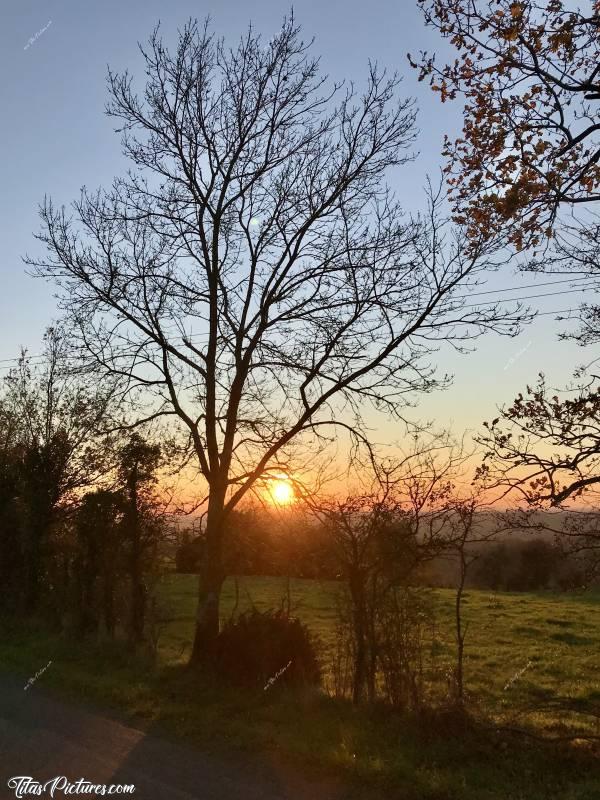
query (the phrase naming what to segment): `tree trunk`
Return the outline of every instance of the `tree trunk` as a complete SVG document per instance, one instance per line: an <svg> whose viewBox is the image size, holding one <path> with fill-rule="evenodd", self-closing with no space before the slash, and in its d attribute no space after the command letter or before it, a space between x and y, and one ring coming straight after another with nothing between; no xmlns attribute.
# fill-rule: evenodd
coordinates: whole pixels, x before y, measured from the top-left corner
<svg viewBox="0 0 600 800"><path fill-rule="evenodd" d="M46 538L48 526L41 521L37 521L30 525L25 535L25 546L23 556L24 570L23 609L27 616L38 612L40 597L40 574L42 566L42 543Z"/></svg>
<svg viewBox="0 0 600 800"><path fill-rule="evenodd" d="M116 621L116 617L114 607L114 584L112 580L105 577L103 598L104 618L104 622L107 635L114 640Z"/></svg>
<svg viewBox="0 0 600 800"><path fill-rule="evenodd" d="M367 679L367 634L365 590L363 577L359 574L352 573L349 580L349 587L352 603L352 614L355 644L354 671L352 693L353 704L358 704L363 701L365 686Z"/></svg>
<svg viewBox="0 0 600 800"><path fill-rule="evenodd" d="M191 666L209 666L213 661L219 628L220 595L225 576L224 571L222 552L224 492L215 492L209 500L209 507L207 516L206 545L200 572L197 613L194 639L190 661Z"/></svg>
<svg viewBox="0 0 600 800"><path fill-rule="evenodd" d="M361 703L364 695L364 689L366 674L366 650L364 637L361 632L356 630L356 649L353 684L353 702L356 706Z"/></svg>
<svg viewBox="0 0 600 800"><path fill-rule="evenodd" d="M368 608L365 608L365 615L367 623L368 660L367 669L367 683L368 699L369 703L374 703L376 698L376 684L378 657L378 647L375 616L376 609L380 607L377 601L377 583L376 576L372 575L370 582L370 598Z"/></svg>
<svg viewBox="0 0 600 800"><path fill-rule="evenodd" d="M136 572L132 577L132 594L131 601L132 605L131 612L131 634L132 640L136 645L143 641L144 635L146 604L146 589L142 577Z"/></svg>
<svg viewBox="0 0 600 800"><path fill-rule="evenodd" d="M140 523L136 508L133 520L132 534L130 574L131 588L130 631L131 641L135 644L139 644L144 638L146 594L142 570L142 553Z"/></svg>
<svg viewBox="0 0 600 800"><path fill-rule="evenodd" d="M464 651L465 631L462 624L462 602L466 578L467 567L463 542L459 553L460 559L460 573L455 600L455 616L456 632L457 652L456 675L456 698L459 705L463 705L464 699Z"/></svg>
<svg viewBox="0 0 600 800"><path fill-rule="evenodd" d="M89 634L97 632L98 624L96 585L98 573L97 558L97 550L93 541L80 541L80 556L76 566L76 574L78 578L79 611L77 631L80 638Z"/></svg>
<svg viewBox="0 0 600 800"><path fill-rule="evenodd" d="M25 577L24 598L23 603L25 614L30 615L37 611L39 603L39 551L35 546L30 548L26 553L25 560Z"/></svg>
<svg viewBox="0 0 600 800"><path fill-rule="evenodd" d="M143 639L144 632L146 593L143 579L142 558L141 523L138 502L138 470L136 464L130 475L129 484L130 517L131 535L130 570L131 591L130 628L130 639L135 644L139 644Z"/></svg>

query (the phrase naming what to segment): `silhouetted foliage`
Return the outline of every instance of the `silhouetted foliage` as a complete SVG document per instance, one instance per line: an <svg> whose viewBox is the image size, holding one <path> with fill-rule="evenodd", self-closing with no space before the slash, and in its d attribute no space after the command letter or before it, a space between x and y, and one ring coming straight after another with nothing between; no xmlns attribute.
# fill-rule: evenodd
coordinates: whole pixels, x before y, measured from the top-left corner
<svg viewBox="0 0 600 800"><path fill-rule="evenodd" d="M600 42L598 37L600 3L592 2L587 12L559 0L517 2L513 0L418 0L427 24L437 29L457 51L457 58L441 65L425 52L414 66L419 68L421 81L426 77L443 102L461 95L465 101L463 131L455 141L446 140L447 170L456 208L474 237L504 228L518 247L541 244L544 238L552 235L559 207L589 204L600 200L600 145L598 115L600 96Z"/></svg>
<svg viewBox="0 0 600 800"><path fill-rule="evenodd" d="M509 540L489 545L483 548L472 568L470 583L473 587L498 591L518 591L523 592L545 590L565 590L582 588L586 582L585 564L574 558L566 557L562 549L551 540L535 538L518 541Z"/></svg>
<svg viewBox="0 0 600 800"><path fill-rule="evenodd" d="M253 609L226 623L218 635L214 666L218 673L234 684L266 690L279 686L295 686L318 685L322 678L314 638L303 623L281 610L270 610L263 612Z"/></svg>
<svg viewBox="0 0 600 800"><path fill-rule="evenodd" d="M305 513L290 510L283 518L280 513L251 509L237 509L229 515L224 537L225 564L229 575L261 575L288 576L297 578L338 579L341 574L331 537L324 526ZM201 572L201 563L205 553L205 532L181 531L175 555L177 572L197 574Z"/></svg>
<svg viewBox="0 0 600 800"><path fill-rule="evenodd" d="M9 556L18 572L19 607L27 613L33 613L41 607L42 592L50 589L49 560L52 556L52 530L59 528L77 504L80 493L100 480L107 469L107 450L100 424L111 401L111 386L101 387L72 371L68 355L69 345L64 335L56 329L49 329L45 335L43 355L34 361L23 351L16 367L4 378L1 396L3 438L5 514L19 517L16 527L4 534L14 543L15 554Z"/></svg>
<svg viewBox="0 0 600 800"><path fill-rule="evenodd" d="M600 409L600 385L594 388L580 387L562 399L553 392L548 391L544 377L540 375L538 383L516 398L511 406L501 408L499 416L490 423L484 422L486 432L478 437L485 450L480 474L488 483L517 490L528 504L535 506L546 504L559 506L567 500L579 497L600 481L600 429L598 425L598 413Z"/></svg>
<svg viewBox="0 0 600 800"><path fill-rule="evenodd" d="M76 553L73 566L77 600L76 609L78 614L77 629L81 635L97 632L102 621L106 635L114 637L118 616L115 593L124 572L124 548L123 525L125 504L122 493L103 490L87 493L77 512L75 525L76 543Z"/></svg>
<svg viewBox="0 0 600 800"><path fill-rule="evenodd" d="M131 434L128 440L120 449L118 455L118 471L124 499L123 535L126 541L126 561L131 593L130 602L129 635L134 644L141 642L144 636L145 618L147 599L147 589L144 576L148 569L160 532L160 525L157 512L158 503L153 491L157 480L157 470L160 463L161 451L159 446L145 441L138 432Z"/></svg>

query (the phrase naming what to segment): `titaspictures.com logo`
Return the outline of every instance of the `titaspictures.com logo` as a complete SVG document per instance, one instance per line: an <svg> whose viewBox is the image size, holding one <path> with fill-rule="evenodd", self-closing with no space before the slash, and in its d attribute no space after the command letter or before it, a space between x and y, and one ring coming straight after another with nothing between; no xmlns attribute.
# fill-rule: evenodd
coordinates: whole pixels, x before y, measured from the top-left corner
<svg viewBox="0 0 600 800"><path fill-rule="evenodd" d="M98 795L110 795L114 796L125 795L133 795L136 787L132 784L96 784L82 778L72 782L65 776L58 776L44 783L40 783L30 776L16 776L8 779L8 787L14 791L16 798L25 798L35 796L47 796L54 798L62 795L66 796L81 795L93 796Z"/></svg>

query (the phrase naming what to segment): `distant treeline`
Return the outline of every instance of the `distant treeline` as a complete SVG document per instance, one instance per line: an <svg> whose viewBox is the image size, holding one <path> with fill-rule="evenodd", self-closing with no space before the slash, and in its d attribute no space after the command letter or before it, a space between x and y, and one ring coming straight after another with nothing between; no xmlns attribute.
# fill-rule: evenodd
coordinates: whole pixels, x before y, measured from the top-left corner
<svg viewBox="0 0 600 800"><path fill-rule="evenodd" d="M228 574L285 576L324 580L336 580L342 578L334 541L326 528L313 520L298 514L278 515L252 510L233 513L226 535ZM588 587L596 581L589 559L575 553L568 553L554 537L533 533L525 535L517 531L489 543L470 546L470 555L473 559L467 578L467 586L496 591L533 591L540 590L565 591ZM451 552L437 555L420 567L413 579L422 585L441 587L455 587L459 567ZM199 571L204 549L204 538L200 531L185 530L179 533L174 565L178 572L195 574Z"/></svg>
<svg viewBox="0 0 600 800"><path fill-rule="evenodd" d="M543 590L558 591L569 591L588 587L596 581L592 567L588 559L566 551L558 542L532 534L528 539L512 538L480 546L467 576L466 585L472 588L487 589L495 591L522 592ZM453 587L456 583L456 567L452 561L439 558L432 563L428 578L431 585Z"/></svg>
<svg viewBox="0 0 600 800"><path fill-rule="evenodd" d="M339 579L341 575L334 542L329 531L323 526L300 514L250 510L234 511L230 516L225 539L225 557L228 574L286 576L317 579ZM202 531L183 530L179 535L179 542L175 555L176 571L184 573L198 573L203 558L205 541Z"/></svg>

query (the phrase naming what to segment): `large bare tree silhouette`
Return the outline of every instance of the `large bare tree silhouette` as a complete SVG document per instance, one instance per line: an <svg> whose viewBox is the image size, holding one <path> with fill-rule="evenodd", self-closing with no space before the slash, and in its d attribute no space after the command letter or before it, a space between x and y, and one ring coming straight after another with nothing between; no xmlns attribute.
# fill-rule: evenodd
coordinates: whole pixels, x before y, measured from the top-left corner
<svg viewBox="0 0 600 800"><path fill-rule="evenodd" d="M63 304L82 353L98 369L122 380L123 392L143 406L136 420L172 417L182 423L206 486L206 554L202 568L193 661L209 657L219 627L219 597L224 576L222 531L228 514L260 478L286 467L286 449L300 437L314 438L315 447L336 429L364 443L363 408L372 406L398 416L409 396L441 386L429 358L442 339L459 346L488 328L514 333L522 310L469 304L464 291L503 259L491 241L479 247L451 229L438 214L436 192L430 192L428 212L416 218L405 217L386 182L388 170L409 161L415 138L415 109L411 101L397 99L398 80L370 66L363 93L328 82L292 18L267 45L251 28L233 50L191 20L179 34L175 52L168 52L156 30L144 52L146 89L138 96L131 75L109 73L109 114L120 121L125 152L133 169L107 191L83 192L70 214L46 200L41 212L47 257L28 260L38 274L56 280L62 288Z"/></svg>

